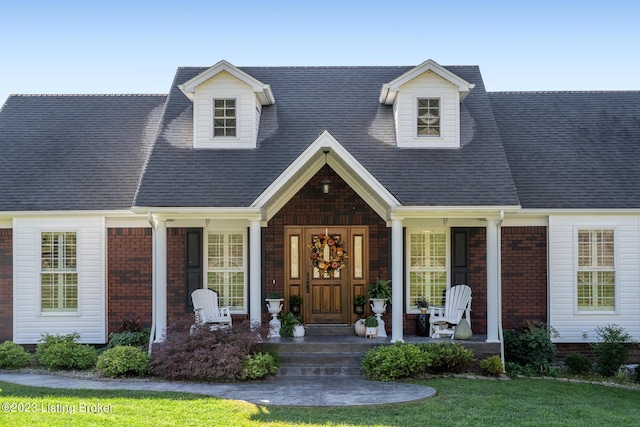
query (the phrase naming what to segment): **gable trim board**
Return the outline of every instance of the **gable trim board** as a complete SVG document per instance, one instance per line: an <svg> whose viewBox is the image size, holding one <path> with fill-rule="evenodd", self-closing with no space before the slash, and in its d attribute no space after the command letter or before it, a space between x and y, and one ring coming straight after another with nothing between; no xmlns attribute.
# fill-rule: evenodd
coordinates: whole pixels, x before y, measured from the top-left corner
<svg viewBox="0 0 640 427"><path fill-rule="evenodd" d="M300 193L317 191L309 185L324 168L352 191L322 199L328 215L307 215L328 227L360 220L363 214L354 209L364 201L369 220L389 229L370 237L379 244L371 258L377 267L369 275L391 276L396 294L405 292L406 229L476 227L475 287L482 314L473 323L492 341L498 341L501 304L500 288L502 269L502 227L546 227L548 319L561 335L559 342L591 342L595 326L620 320L638 338L640 334L640 273L640 196L632 189L640 186L637 165L640 161L640 92L592 93L487 93L477 66L441 66L430 59L415 67L236 67L223 60L209 68L179 67L169 95L10 97L0 111L0 151L10 154L0 159L0 204L0 228L13 230L13 254L10 263L0 260L0 267L11 264L14 307L13 338L27 343L54 329L61 333L80 332L82 342L104 342L107 337L107 229L117 227L153 228L153 316L159 340L172 313L170 292L176 267L168 261L171 229L235 225L248 234L248 318L257 322L263 318L261 296L270 286L280 287L280 270L263 252L271 250L273 220ZM77 314L43 315L36 305L37 232L53 227L76 230L82 246L80 308ZM616 311L611 313L578 313L575 309L575 228L591 223L616 229ZM247 98L236 109L244 123L238 127L238 138L211 144L211 104L216 97ZM416 99L422 97L440 98L441 138L416 138ZM402 340L411 309L404 304L393 306L393 340ZM293 225L299 218L284 216ZM509 243L517 248L519 236ZM49 167L54 159L61 167Z"/></svg>

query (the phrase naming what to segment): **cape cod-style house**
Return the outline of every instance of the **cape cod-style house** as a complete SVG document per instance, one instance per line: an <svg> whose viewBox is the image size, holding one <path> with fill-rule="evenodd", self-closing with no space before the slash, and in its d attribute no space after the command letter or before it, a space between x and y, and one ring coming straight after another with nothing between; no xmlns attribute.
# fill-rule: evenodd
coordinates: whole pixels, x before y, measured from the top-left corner
<svg viewBox="0 0 640 427"><path fill-rule="evenodd" d="M560 333L556 343L570 347L595 341L595 327L613 323L623 326L637 341L640 337L640 92L486 92L478 66L442 66L431 60L413 67L237 67L223 60L211 67L179 67L167 95L10 95L0 113L0 339L35 344L43 334L79 332L81 343L105 343L124 317L139 317L160 341L169 323L193 314L190 293L205 286L217 291L235 320L269 321L263 298L271 291L303 296L302 315L306 324L354 324L352 302L375 277L391 279L394 301L384 319L393 342L415 333L416 300L423 296L438 306L447 287L464 282L472 287L472 331L498 343L502 331L532 320L548 322ZM336 265L312 258L311 244L328 234L347 254Z"/></svg>

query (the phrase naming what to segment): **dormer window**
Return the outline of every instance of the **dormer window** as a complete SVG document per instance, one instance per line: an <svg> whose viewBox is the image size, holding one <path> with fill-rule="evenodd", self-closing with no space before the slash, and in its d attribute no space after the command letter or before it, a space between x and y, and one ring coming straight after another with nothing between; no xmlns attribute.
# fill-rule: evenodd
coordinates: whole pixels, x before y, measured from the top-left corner
<svg viewBox="0 0 640 427"><path fill-rule="evenodd" d="M417 119L417 134L419 137L440 136L440 98L418 98L417 103L418 112Z"/></svg>
<svg viewBox="0 0 640 427"><path fill-rule="evenodd" d="M214 99L214 109L213 132L213 137L236 137L236 99Z"/></svg>

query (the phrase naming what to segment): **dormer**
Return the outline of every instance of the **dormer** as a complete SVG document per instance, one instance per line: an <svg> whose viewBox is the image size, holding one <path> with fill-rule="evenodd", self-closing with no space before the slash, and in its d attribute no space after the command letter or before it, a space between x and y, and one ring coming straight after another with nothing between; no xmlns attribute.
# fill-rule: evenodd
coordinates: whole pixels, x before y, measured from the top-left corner
<svg viewBox="0 0 640 427"><path fill-rule="evenodd" d="M430 59L421 64L388 83L383 84L379 99L381 103L393 106L397 143L397 147L404 148L460 148L460 103L476 85L467 82Z"/></svg>
<svg viewBox="0 0 640 427"><path fill-rule="evenodd" d="M222 60L210 68L185 83L178 86L182 91L193 103L193 148L221 148L225 149L256 148L259 122L263 106L274 104L275 100L269 85L261 82L226 61Z"/></svg>

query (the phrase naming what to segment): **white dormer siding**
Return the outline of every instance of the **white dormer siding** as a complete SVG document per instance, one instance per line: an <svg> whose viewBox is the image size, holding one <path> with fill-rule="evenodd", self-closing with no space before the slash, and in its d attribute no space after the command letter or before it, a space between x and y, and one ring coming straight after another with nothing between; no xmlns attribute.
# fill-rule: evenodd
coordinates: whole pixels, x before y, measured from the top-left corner
<svg viewBox="0 0 640 427"><path fill-rule="evenodd" d="M431 148L436 149L460 147L460 102L476 85L467 82L430 59L421 64L388 83L383 84L380 95L380 102L388 105L392 105L396 131L397 147L402 148ZM430 124L429 129L419 129L419 124L424 125L426 121L424 117L419 118L419 100L423 100L434 109L429 112Z"/></svg>
<svg viewBox="0 0 640 427"><path fill-rule="evenodd" d="M457 88L432 72L428 72L403 85L397 96L393 106L398 147L415 148L458 148L460 144L459 124L460 120L460 100ZM418 130L418 99L439 99L440 129L439 135L419 135Z"/></svg>
<svg viewBox="0 0 640 427"><path fill-rule="evenodd" d="M182 91L193 103L193 148L251 149L256 148L259 123L263 105L270 105L276 102L269 85L261 82L226 61L222 60L210 68L185 83L178 86ZM217 118L218 123L214 125ZM216 99L218 103L216 108Z"/></svg>
<svg viewBox="0 0 640 427"><path fill-rule="evenodd" d="M258 126L260 119L261 105L250 86L225 71L224 70L195 89L194 104L194 148L256 148ZM235 100L235 136L215 136L214 131L214 110L215 100Z"/></svg>

